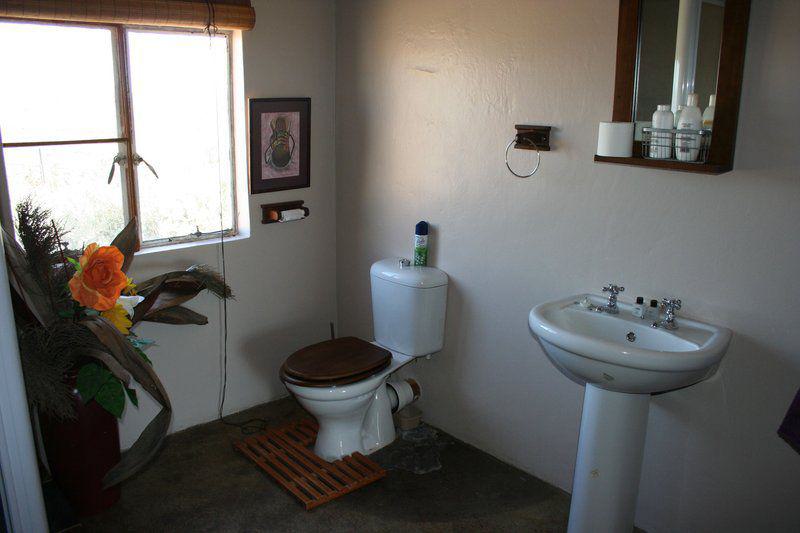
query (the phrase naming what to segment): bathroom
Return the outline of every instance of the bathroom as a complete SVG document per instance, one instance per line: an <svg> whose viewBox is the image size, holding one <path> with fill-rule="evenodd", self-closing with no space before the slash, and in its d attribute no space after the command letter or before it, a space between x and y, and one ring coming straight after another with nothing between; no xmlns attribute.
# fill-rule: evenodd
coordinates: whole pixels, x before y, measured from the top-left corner
<svg viewBox="0 0 800 533"><path fill-rule="evenodd" d="M800 192L798 142L800 62L800 4L792 0L751 0L731 170L719 174L595 161L599 122L613 120L620 11L628 1L294 0L252 0L256 24L232 37L236 164L237 233L224 241L166 246L140 251L128 275L137 281L197 263L222 271L236 298L224 302L202 293L187 306L209 318L207 326L142 323L136 333L158 341L147 353L173 404L169 436L152 462L121 486L120 502L83 522L84 529L251 531L371 530L566 531L585 389L560 373L532 334L528 315L534 306L578 294L602 295L610 281L626 287L618 299L627 306L636 296L681 298L679 316L719 325L734 333L717 373L699 384L651 397L633 524L646 532L800 531L800 455L776 433L800 385L800 336L798 332ZM443 349L429 358L418 358L400 371L401 379L414 379L422 390L413 406L441 441L419 449L439 455L440 469L419 475L386 463L387 477L310 511L230 445L243 431L218 422L223 387L225 420L239 422L245 409L275 425L298 410L279 374L291 353L335 336L374 340L370 266L381 259L412 256L415 223L430 222L428 263L448 277ZM248 186L247 99L310 97L310 186L253 195ZM536 174L521 180L508 171L503 155L519 124L550 125L549 151L509 150L508 163L521 174L538 162ZM160 409L157 403L140 390L138 408L127 404L119 423L120 447L128 449ZM307 218L283 224L262 224L262 205L301 200L309 211ZM17 508L4 498L4 517L28 513L27 524L43 524L41 497L18 494ZM205 445L181 451L185 434ZM4 490L12 490L7 459L3 456ZM5 443L13 433L2 410ZM0 83L14 84L14 76L6 72ZM20 525L10 531L44 531Z"/></svg>

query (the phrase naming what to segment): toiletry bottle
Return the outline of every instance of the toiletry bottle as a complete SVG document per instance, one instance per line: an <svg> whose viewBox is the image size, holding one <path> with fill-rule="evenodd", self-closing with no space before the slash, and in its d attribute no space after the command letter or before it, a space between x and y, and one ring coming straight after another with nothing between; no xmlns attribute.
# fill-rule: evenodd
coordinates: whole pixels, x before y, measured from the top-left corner
<svg viewBox="0 0 800 533"><path fill-rule="evenodd" d="M672 149L672 139L671 131L653 131L651 134L651 142L649 152L650 158L659 159L666 159L671 157ZM674 122L674 117L669 105L658 105L652 117L652 129L672 130Z"/></svg>
<svg viewBox="0 0 800 533"><path fill-rule="evenodd" d="M700 130L702 126L702 114L698 106L699 98L696 93L690 93L687 98L687 105L681 110L675 140L675 155L678 160L691 162L697 160L699 154L700 140L700 134L689 131L682 132L679 130Z"/></svg>
<svg viewBox="0 0 800 533"><path fill-rule="evenodd" d="M659 305L658 300L654 299L650 299L649 306L645 308L644 313L644 319L651 321L657 321L659 317Z"/></svg>
<svg viewBox="0 0 800 533"><path fill-rule="evenodd" d="M704 111L702 117L702 125L703 129L712 130L713 128L714 115L715 111L716 95L712 93L709 97L709 102L708 107Z"/></svg>
<svg viewBox="0 0 800 533"><path fill-rule="evenodd" d="M427 266L428 250L428 235L429 229L427 221L421 221L416 224L414 240L414 266Z"/></svg>
<svg viewBox="0 0 800 533"><path fill-rule="evenodd" d="M632 315L637 318L642 319L644 318L644 314L645 310L644 301L643 297L638 296L633 306Z"/></svg>
<svg viewBox="0 0 800 533"><path fill-rule="evenodd" d="M677 128L680 118L681 111L683 110L684 106L682 105L678 105L675 112L674 113L674 121L673 128Z"/></svg>

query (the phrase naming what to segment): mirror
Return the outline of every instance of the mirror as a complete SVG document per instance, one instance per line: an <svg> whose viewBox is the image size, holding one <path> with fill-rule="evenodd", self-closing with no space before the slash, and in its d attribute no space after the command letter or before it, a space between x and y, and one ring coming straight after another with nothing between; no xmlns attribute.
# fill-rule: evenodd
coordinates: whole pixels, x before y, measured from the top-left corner
<svg viewBox="0 0 800 533"><path fill-rule="evenodd" d="M651 127L653 114L659 104L669 104L672 113L677 114L680 106L686 105L689 93L697 93L701 112L709 107L712 94L716 98L719 61L722 39L725 0L641 0L640 7L639 34L636 81L634 100L634 119L636 123L636 140L642 140L642 127ZM709 120L705 127L713 125Z"/></svg>
<svg viewBox="0 0 800 533"><path fill-rule="evenodd" d="M637 125L631 139L632 147L630 156L594 155L595 162L631 165L697 173L719 174L730 171L733 167L751 0L619 0L616 66L612 121ZM677 128L672 113L687 102L689 94L697 95L697 105L687 108ZM708 106L711 95L716 95L712 121L703 121L703 112ZM664 106L656 116L657 128L651 126L658 105Z"/></svg>

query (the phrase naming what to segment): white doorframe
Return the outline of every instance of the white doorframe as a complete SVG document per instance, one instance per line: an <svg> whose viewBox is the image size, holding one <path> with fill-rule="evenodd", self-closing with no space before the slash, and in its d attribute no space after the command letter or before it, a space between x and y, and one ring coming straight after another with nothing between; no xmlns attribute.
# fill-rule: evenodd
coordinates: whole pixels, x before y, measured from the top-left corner
<svg viewBox="0 0 800 533"><path fill-rule="evenodd" d="M2 240L0 233L0 470L2 474L3 505L8 529L14 533L40 533L48 531L41 485L19 355ZM5 180L4 162L0 143L0 179Z"/></svg>

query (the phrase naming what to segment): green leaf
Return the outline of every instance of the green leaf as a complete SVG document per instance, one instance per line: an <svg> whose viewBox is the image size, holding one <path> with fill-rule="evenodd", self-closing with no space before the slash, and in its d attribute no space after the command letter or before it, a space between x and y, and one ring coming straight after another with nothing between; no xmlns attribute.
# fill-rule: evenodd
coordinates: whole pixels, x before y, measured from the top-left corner
<svg viewBox="0 0 800 533"><path fill-rule="evenodd" d="M75 259L70 257L67 257L67 261L74 266L77 272L79 273L83 270L78 260Z"/></svg>
<svg viewBox="0 0 800 533"><path fill-rule="evenodd" d="M147 356L143 350L137 347L134 347L134 349L142 358L145 361L152 366L152 362L148 356Z"/></svg>
<svg viewBox="0 0 800 533"><path fill-rule="evenodd" d="M94 363L88 363L81 368L78 374L76 386L79 393L84 403L87 403L97 395L99 391L112 375L109 371Z"/></svg>
<svg viewBox="0 0 800 533"><path fill-rule="evenodd" d="M131 388L125 387L125 391L129 399L134 406L138 407L138 399L137 395L136 390L135 390Z"/></svg>
<svg viewBox="0 0 800 533"><path fill-rule="evenodd" d="M120 381L112 375L101 387L94 399L99 404L106 410L117 418L121 417L124 408L125 400L125 395L124 388Z"/></svg>
<svg viewBox="0 0 800 533"><path fill-rule="evenodd" d="M75 309L65 309L63 310L59 310L58 312L58 316L62 318L70 318L74 317L75 313Z"/></svg>

